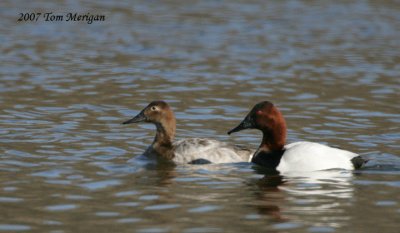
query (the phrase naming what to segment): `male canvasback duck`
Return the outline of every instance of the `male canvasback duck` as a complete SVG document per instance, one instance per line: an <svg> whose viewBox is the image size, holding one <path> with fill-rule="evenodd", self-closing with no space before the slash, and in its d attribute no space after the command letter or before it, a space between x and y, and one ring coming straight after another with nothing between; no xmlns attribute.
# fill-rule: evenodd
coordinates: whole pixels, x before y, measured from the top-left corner
<svg viewBox="0 0 400 233"><path fill-rule="evenodd" d="M142 122L153 123L156 127L156 134L153 142L144 154L151 157L155 155L158 158L163 158L167 160L171 160L176 163L188 163L192 164L207 163L224 163L249 162L254 151L243 147L222 142L216 140L199 138L184 139L177 141L174 140L176 127L176 121L173 111L167 103L163 101L153 101L136 116L133 118L122 123L126 124Z"/></svg>
<svg viewBox="0 0 400 233"><path fill-rule="evenodd" d="M304 172L331 169L344 169L351 170L359 168L368 161L356 154L348 151L330 147L325 145L306 141L292 143L285 145L286 135L286 123L280 111L270 102L265 101L256 104L241 123L236 127L228 132L229 134L246 129L257 129L262 131L263 135L262 141L258 149L251 159L253 163L284 173L295 172Z"/></svg>

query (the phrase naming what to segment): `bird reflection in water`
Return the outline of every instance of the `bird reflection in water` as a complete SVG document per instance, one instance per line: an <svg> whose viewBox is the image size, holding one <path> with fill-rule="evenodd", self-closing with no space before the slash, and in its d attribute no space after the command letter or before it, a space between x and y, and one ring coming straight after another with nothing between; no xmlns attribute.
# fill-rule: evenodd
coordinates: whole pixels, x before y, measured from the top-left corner
<svg viewBox="0 0 400 233"><path fill-rule="evenodd" d="M304 224L318 225L336 227L343 224L343 218L341 214L349 203L347 200L353 199L354 188L352 183L353 177L353 173L348 171L340 170L329 170L303 173L279 175L273 172L269 172L255 168L256 171L264 175L262 178L252 181L249 185L254 186L253 193L256 200L252 206L257 209L258 213L265 216L272 217L273 220L285 222L301 222ZM327 215L331 216L329 219L322 217ZM284 208L284 214L281 213Z"/></svg>

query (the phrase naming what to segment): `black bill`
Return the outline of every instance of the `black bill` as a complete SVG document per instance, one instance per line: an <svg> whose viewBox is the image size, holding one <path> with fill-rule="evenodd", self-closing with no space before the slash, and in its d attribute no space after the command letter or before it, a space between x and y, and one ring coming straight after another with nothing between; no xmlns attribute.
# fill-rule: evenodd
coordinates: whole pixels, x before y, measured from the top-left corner
<svg viewBox="0 0 400 233"><path fill-rule="evenodd" d="M133 118L122 123L122 124L126 124L135 123L146 121L146 116L144 115L144 111L141 111L140 113Z"/></svg>
<svg viewBox="0 0 400 233"><path fill-rule="evenodd" d="M238 126L237 126L229 131L228 132L227 134L230 135L232 133L240 131L245 129L249 129L254 128L253 124L253 120L252 122L251 117L247 116L246 117Z"/></svg>

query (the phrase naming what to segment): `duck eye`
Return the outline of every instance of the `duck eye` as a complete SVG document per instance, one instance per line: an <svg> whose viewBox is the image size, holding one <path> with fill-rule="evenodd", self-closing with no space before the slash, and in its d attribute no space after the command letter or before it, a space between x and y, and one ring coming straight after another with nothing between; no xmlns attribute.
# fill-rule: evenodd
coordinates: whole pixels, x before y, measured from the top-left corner
<svg viewBox="0 0 400 233"><path fill-rule="evenodd" d="M151 109L152 111L156 111L158 109L154 106L152 106Z"/></svg>

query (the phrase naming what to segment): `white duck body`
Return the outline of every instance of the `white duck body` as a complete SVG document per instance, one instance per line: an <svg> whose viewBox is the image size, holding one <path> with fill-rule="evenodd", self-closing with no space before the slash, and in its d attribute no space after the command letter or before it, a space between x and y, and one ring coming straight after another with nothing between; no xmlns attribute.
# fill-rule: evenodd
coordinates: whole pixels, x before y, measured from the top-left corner
<svg viewBox="0 0 400 233"><path fill-rule="evenodd" d="M282 156L281 160L276 169L277 170L282 173L310 171L314 171L332 169L339 169L354 170L355 168L351 160L359 155L358 154L348 151L340 149L327 146L322 144L311 142L302 141L288 144L284 147L285 151Z"/></svg>
<svg viewBox="0 0 400 233"><path fill-rule="evenodd" d="M174 150L174 156L172 160L176 163L184 164L191 163L204 163L208 162L213 163L228 163L247 162L251 161L251 158L255 151L242 147L211 139L195 138L188 139L184 139L173 142Z"/></svg>

